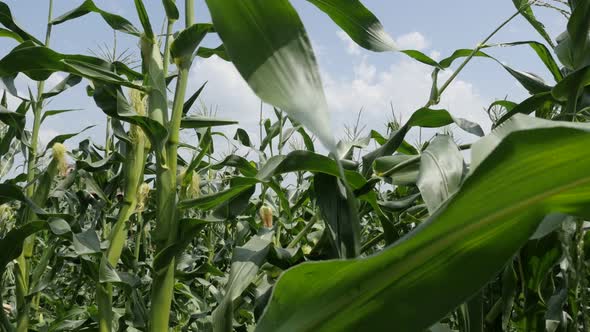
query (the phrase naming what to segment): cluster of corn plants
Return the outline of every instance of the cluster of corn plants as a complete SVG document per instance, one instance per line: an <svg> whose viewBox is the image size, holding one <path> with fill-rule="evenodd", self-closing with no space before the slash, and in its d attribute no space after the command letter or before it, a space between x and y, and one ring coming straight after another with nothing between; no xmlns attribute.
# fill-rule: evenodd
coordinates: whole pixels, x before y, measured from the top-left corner
<svg viewBox="0 0 590 332"><path fill-rule="evenodd" d="M142 0L134 0L139 28L123 17L103 10L90 0L65 13L53 13L53 0L48 0L47 37L43 42L19 27L7 3L0 1L0 37L14 39L18 46L1 54L0 75L6 88L0 106L0 327L5 331L417 331L586 331L590 330L590 164L590 88L590 0L541 1L514 0L515 12L472 49L459 49L439 62L415 50L399 50L375 16L357 0L308 0L362 47L373 52L400 52L432 68L432 92L405 123L389 122L385 134L373 129L367 135L357 123L340 142L333 135L318 66L304 26L288 0L205 0L212 23L195 23L194 0L184 0L184 19L174 0L162 0L167 20L165 34L156 34ZM261 101L274 107L274 117L260 120L259 138L239 127L231 138L217 128L237 123L213 117L206 111L195 111L195 103L206 88L188 92L189 71L197 58L204 62L213 55L231 62ZM487 135L479 125L453 116L452 111L437 108L442 95L471 61L495 61L531 94L522 102L499 100L488 107L493 126ZM52 28L87 15L100 15L113 31L136 37L141 57L137 68L117 57L59 53L51 49ZM89 96L104 113L108 131L104 145L85 139L68 152L64 142L80 133L58 135L43 150L38 135L45 119L71 110L47 110L48 102L70 88L84 83ZM529 46L555 80L549 84L533 74L507 67L487 52L495 48ZM492 43L497 33L519 15L532 24L543 41ZM405 140L412 128L446 128L451 124L477 138L473 144L458 145L446 130L415 146ZM554 41L534 15L535 6L545 6L568 18L567 30ZM39 83L27 97L17 95L13 83L19 73ZM55 72L67 73L67 77L48 92L44 82ZM201 41L214 34L223 42L218 48L201 47ZM439 82L438 74L458 64L446 82ZM181 131L192 131L196 141L181 141ZM234 148L218 147L219 137ZM18 98L18 105L8 104L8 95ZM179 147L189 151L190 159L179 153Z"/></svg>

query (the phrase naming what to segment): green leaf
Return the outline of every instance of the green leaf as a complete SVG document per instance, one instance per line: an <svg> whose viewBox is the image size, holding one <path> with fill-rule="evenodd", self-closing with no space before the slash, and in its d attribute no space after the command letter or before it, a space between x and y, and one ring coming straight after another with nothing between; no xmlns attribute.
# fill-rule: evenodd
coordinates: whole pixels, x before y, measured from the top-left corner
<svg viewBox="0 0 590 332"><path fill-rule="evenodd" d="M443 135L439 135L432 140L425 151L421 154L420 169L417 185L420 190L423 199L427 206L430 213L431 214L458 189L461 183L464 171L464 165L463 156L458 147L450 136Z"/></svg>
<svg viewBox="0 0 590 332"><path fill-rule="evenodd" d="M51 139L47 145L48 149L49 148L53 147L54 144L59 143L63 143L67 140L72 138L90 129L95 127L95 125L93 125L91 126L86 127L79 131L74 133L62 134L56 136L52 139Z"/></svg>
<svg viewBox="0 0 590 332"><path fill-rule="evenodd" d="M0 272L3 273L7 265L21 254L25 240L31 235L42 230L48 229L48 223L45 221L33 221L25 224L18 228L13 229L6 234L0 241Z"/></svg>
<svg viewBox="0 0 590 332"><path fill-rule="evenodd" d="M11 38L15 40L20 43L25 42L19 34L7 29L1 28L0 29L0 37L4 37Z"/></svg>
<svg viewBox="0 0 590 332"><path fill-rule="evenodd" d="M183 115L187 115L190 110L192 106L197 99L200 95L204 89L208 82L206 81L184 104L183 107Z"/></svg>
<svg viewBox="0 0 590 332"><path fill-rule="evenodd" d="M502 66L506 71L521 83L522 86L532 94L549 91L552 88L546 84L539 76L534 74L513 69L495 58L481 51L473 52L473 50L465 49L461 49L455 51L451 56L440 61L440 65L444 68L450 67L455 60L463 57L467 57L473 54L474 57L479 57L491 59ZM483 48L495 46L496 45L488 45Z"/></svg>
<svg viewBox="0 0 590 332"><path fill-rule="evenodd" d="M382 177L386 176L391 179L392 184L397 185L415 185L418 179L420 168L420 158L414 155L394 154L396 155L381 157L376 159L373 165L373 170L376 176Z"/></svg>
<svg viewBox="0 0 590 332"><path fill-rule="evenodd" d="M264 101L286 112L290 116L311 130L330 151L335 151L335 142L330 129L329 113L317 64L308 36L297 13L288 0L265 1L261 0L243 1L221 0L206 0L216 30L222 40L228 55L237 69L255 93Z"/></svg>
<svg viewBox="0 0 590 332"><path fill-rule="evenodd" d="M209 58L214 55L216 55L220 58L226 61L231 61L227 53L223 44L215 48L201 47L197 50L196 55L203 58Z"/></svg>
<svg viewBox="0 0 590 332"><path fill-rule="evenodd" d="M89 13L96 13L102 16L104 20L112 29L136 36L140 36L140 31L132 25L133 24L126 19L118 15L107 12L97 7L92 0L85 0L80 6L52 20L50 24L57 25L68 21L85 15Z"/></svg>
<svg viewBox="0 0 590 332"><path fill-rule="evenodd" d="M542 62L544 63L546 67L551 73L556 82L558 82L563 79L563 75L561 72L560 67L554 59L552 54L549 50L544 44L534 41L518 41L520 42L505 43L499 44L494 46L506 47L510 46L529 45L534 51Z"/></svg>
<svg viewBox="0 0 590 332"><path fill-rule="evenodd" d="M342 0L308 0L327 15L360 46L366 49L377 52L392 51L398 50L393 40L385 31L381 23L374 14L369 11L360 1L356 0L340 1Z"/></svg>
<svg viewBox="0 0 590 332"><path fill-rule="evenodd" d="M20 39L25 41L29 40L34 42L39 45L42 45L43 43L25 31L15 22L9 7L4 1L0 1L0 23L8 29L13 32L20 37Z"/></svg>
<svg viewBox="0 0 590 332"><path fill-rule="evenodd" d="M232 178L232 184L229 189L224 190L217 193L203 196L194 199L179 201L178 208L182 209L193 208L207 211L217 207L224 203L224 202L233 198L245 191L251 189L251 187L260 182L259 180L250 178Z"/></svg>
<svg viewBox="0 0 590 332"><path fill-rule="evenodd" d="M144 30L144 33L146 37L150 40L154 40L155 36L152 27L149 17L149 15L142 0L134 0L135 5L138 16L141 24Z"/></svg>
<svg viewBox="0 0 590 332"><path fill-rule="evenodd" d="M531 7L529 0L513 0L514 6L515 4L516 9L520 11L520 13L547 42L551 47L555 47L555 46L551 38L546 31L544 25L539 21L537 19Z"/></svg>
<svg viewBox="0 0 590 332"><path fill-rule="evenodd" d="M137 114L132 108L125 98L120 88L112 85L95 84L95 89L93 97L97 105L108 115L114 118L140 126L143 130L154 146L159 146L166 140L168 133L167 129L157 121L142 115ZM155 150L160 154L162 151Z"/></svg>
<svg viewBox="0 0 590 332"><path fill-rule="evenodd" d="M28 41L16 47L8 54L0 60L0 76L8 76L15 75L21 72L32 79L39 81L46 80L53 72L65 72L101 82L110 83L141 89L141 87L123 79L111 71L108 63L100 59L93 57L81 55L71 55L61 54L42 46L37 46Z"/></svg>
<svg viewBox="0 0 590 332"><path fill-rule="evenodd" d="M226 291L225 295L219 306L212 312L213 324L213 331L218 332L229 332L233 331L233 304L238 298L254 280L261 265L265 262L271 246L272 233L267 233L261 236L254 236L242 247L236 247L233 252L229 278L225 287Z"/></svg>
<svg viewBox="0 0 590 332"><path fill-rule="evenodd" d="M582 62L587 55L587 51L589 47L589 43L588 36L590 28L590 2L586 1L579 1L573 10L567 25L567 31L571 40L571 46L573 58L573 68L578 69L582 64L586 65L587 64Z"/></svg>
<svg viewBox="0 0 590 332"><path fill-rule="evenodd" d="M23 131L25 127L25 116L22 114L8 110L2 106L0 106L0 121L12 128L13 128L19 132Z"/></svg>
<svg viewBox="0 0 590 332"><path fill-rule="evenodd" d="M467 120L453 117L445 110L434 110L423 108L413 113L408 122L392 135L390 139L379 148L363 156L363 174L366 176L370 175L374 160L380 157L391 155L400 147L408 131L413 127L437 128L454 123L462 129L477 136L483 136L483 131L480 126Z"/></svg>
<svg viewBox="0 0 590 332"><path fill-rule="evenodd" d="M269 181L273 176L287 173L304 171L316 173L322 173L338 177L342 176L336 161L328 157L308 151L295 151L285 156L281 155L269 159L266 163L259 171L256 178L262 181ZM348 183L355 189L364 185L366 181L358 172L344 170Z"/></svg>
<svg viewBox="0 0 590 332"><path fill-rule="evenodd" d="M530 114L542 108L543 108L559 102L553 97L551 92L541 92L543 93L536 94L526 99L519 104L514 107L505 114L496 122L495 126L498 126L516 114Z"/></svg>
<svg viewBox="0 0 590 332"><path fill-rule="evenodd" d="M180 32L171 45L170 52L171 56L175 63L179 65L190 66L195 51L201 42L207 34L212 31L213 26L210 24L195 24Z"/></svg>
<svg viewBox="0 0 590 332"><path fill-rule="evenodd" d="M64 79L56 85L49 91L42 94L42 96L44 99L52 97L58 95L68 89L78 84L82 81L82 77L75 75L70 74Z"/></svg>
<svg viewBox="0 0 590 332"><path fill-rule="evenodd" d="M344 186L337 177L318 172L314 177L314 189L318 206L326 223L330 232L330 237L336 250L341 258L352 258L357 257L360 253L360 222L358 212L358 203L353 193Z"/></svg>
<svg viewBox="0 0 590 332"><path fill-rule="evenodd" d="M190 128L193 129L213 127L220 126L224 126L238 124L238 122L236 121L213 118L201 116L190 116L182 118L180 127L184 129Z"/></svg>
<svg viewBox="0 0 590 332"><path fill-rule="evenodd" d="M524 118L542 128L518 130L518 126L511 126L516 130L510 133L467 178L458 192L426 222L403 239L379 254L366 259L302 264L284 273L277 283L269 304L255 331L318 331L353 330L390 331L392 321L400 331L420 331L435 323L485 285L529 238L533 233L544 215L552 211L568 212L586 218L590 217L590 177L587 170L590 166L590 151L586 148L590 142L590 127L561 122L553 122L517 115L503 126L510 127L513 120Z"/></svg>
<svg viewBox="0 0 590 332"><path fill-rule="evenodd" d="M175 21L179 19L179 12L174 0L162 0L163 5L167 16L168 20L173 21Z"/></svg>
<svg viewBox="0 0 590 332"><path fill-rule="evenodd" d="M64 109L62 110L50 110L43 112L42 118L41 120L42 124L46 118L57 115L65 113L80 111L82 109Z"/></svg>

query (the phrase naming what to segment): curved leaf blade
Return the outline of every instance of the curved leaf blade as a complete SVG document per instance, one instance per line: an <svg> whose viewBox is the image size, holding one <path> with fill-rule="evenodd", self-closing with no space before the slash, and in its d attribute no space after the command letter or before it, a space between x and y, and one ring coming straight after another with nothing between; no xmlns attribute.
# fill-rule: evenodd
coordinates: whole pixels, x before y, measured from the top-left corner
<svg viewBox="0 0 590 332"><path fill-rule="evenodd" d="M335 151L335 141L331 133L328 108L316 60L308 36L296 11L287 0L264 1L260 0L244 1L218 0L206 0L216 30L223 42L229 58L252 89L262 100L283 110L296 120L311 130L329 150Z"/></svg>
<svg viewBox="0 0 590 332"><path fill-rule="evenodd" d="M367 259L302 264L290 270L279 279L268 307L260 321L256 331L317 331L354 330L389 331L391 322L396 322L396 328L402 331L419 331L427 328L467 299L493 277L534 232L544 215L552 211L562 211L586 217L590 215L590 176L587 171L590 166L590 151L584 148L590 143L589 127L573 128L566 123L554 123L553 127L518 131L510 133L466 180L460 190L421 227L382 253ZM541 120L529 117L529 121L543 124ZM516 185L520 190L512 190Z"/></svg>

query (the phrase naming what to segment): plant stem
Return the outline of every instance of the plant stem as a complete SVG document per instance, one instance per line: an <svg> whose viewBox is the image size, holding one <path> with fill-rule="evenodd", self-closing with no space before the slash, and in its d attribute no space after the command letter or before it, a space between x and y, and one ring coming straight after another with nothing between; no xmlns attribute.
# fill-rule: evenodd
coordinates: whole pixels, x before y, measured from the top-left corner
<svg viewBox="0 0 590 332"><path fill-rule="evenodd" d="M118 218L112 230L109 235L109 245L105 254L102 258L101 267L105 264L115 267L120 257L127 239L128 229L128 222L137 205L137 193L139 186L143 179L143 172L146 159L145 152L145 138L141 129L132 125L130 137L132 138L132 144L127 145L126 161L124 165L125 180L124 195L122 205L119 211ZM112 284L108 283L101 283L100 280L97 286L97 300L99 312L99 332L110 332L112 329Z"/></svg>
<svg viewBox="0 0 590 332"><path fill-rule="evenodd" d="M441 87L438 92L440 96L448 87L464 68L472 59L486 44L492 37L496 35L499 31L520 14L520 10L519 10L508 18L501 24L481 42L479 43L471 53L460 65L447 80ZM430 100L426 106L427 107L431 106L434 101Z"/></svg>
<svg viewBox="0 0 590 332"><path fill-rule="evenodd" d="M29 323L29 309L30 303L25 299L28 292L29 279L27 258L33 255L34 237L29 237L26 241L22 253L17 259L18 264L15 265L16 290L17 306L17 332L24 332L28 331ZM42 116L43 100L43 94L45 86L45 81L39 81L37 88L37 100L33 104L34 119L32 132L31 143L27 163L27 181L30 185L27 189L26 193L29 198L33 197L35 190L34 180L36 176L35 169L37 158L38 140ZM53 0L49 0L48 16L45 42L45 46L49 46L51 37L52 26L51 24L53 9ZM28 222L32 212L28 210L25 213L25 217L24 221Z"/></svg>
<svg viewBox="0 0 590 332"><path fill-rule="evenodd" d="M195 20L194 21L195 13L194 4L194 0L185 0L185 24L187 28L193 25Z"/></svg>
<svg viewBox="0 0 590 332"><path fill-rule="evenodd" d="M176 188L177 166L177 154L180 132L180 125L183 114L183 108L191 62L177 61L176 64L179 70L176 87L172 113L168 128L169 136L165 146L166 160L158 162L157 186L158 204L157 222L160 234L156 255L169 245L175 243L178 234L178 212L176 208L177 197ZM169 317L175 282L174 274L175 270L175 259L172 257L154 270L152 289L152 307L150 313L150 331L154 332L167 331L169 327ZM186 0L185 7L193 13L193 0ZM187 13L187 28L191 22Z"/></svg>

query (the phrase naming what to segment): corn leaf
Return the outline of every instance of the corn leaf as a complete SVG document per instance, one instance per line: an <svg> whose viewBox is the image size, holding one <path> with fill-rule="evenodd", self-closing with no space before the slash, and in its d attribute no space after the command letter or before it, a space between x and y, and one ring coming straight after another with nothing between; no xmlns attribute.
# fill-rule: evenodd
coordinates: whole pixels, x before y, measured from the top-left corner
<svg viewBox="0 0 590 332"><path fill-rule="evenodd" d="M52 20L50 24L57 25L68 21L85 15L89 13L98 13L112 29L136 36L140 36L140 32L133 24L123 17L118 15L107 12L97 7L92 0L85 0L81 5L70 11Z"/></svg>
<svg viewBox="0 0 590 332"><path fill-rule="evenodd" d="M564 122L552 122L516 115L517 120L530 121L532 129L520 130L510 120L503 125L513 129L468 177L458 192L423 225L383 252L367 259L302 264L286 272L278 281L267 309L260 321L256 331L315 331L356 330L389 331L393 321L399 331L418 331L428 328L475 293L496 274L535 231L544 215L555 211L568 213L586 217L590 216L590 177L587 171L590 166L590 152L585 148L590 142L590 126L573 126Z"/></svg>
<svg viewBox="0 0 590 332"><path fill-rule="evenodd" d="M335 142L330 129L329 113L315 57L305 29L297 13L287 0L264 1L260 0L244 1L222 0L206 0L216 30L222 40L229 57L242 76L253 90L263 101L283 110L293 118L311 130L329 150L335 151Z"/></svg>
<svg viewBox="0 0 590 332"><path fill-rule="evenodd" d="M370 11L358 0L307 0L325 13L345 32L360 46L366 49L377 52L392 51L398 50L393 40L385 31L381 23L374 14Z"/></svg>

